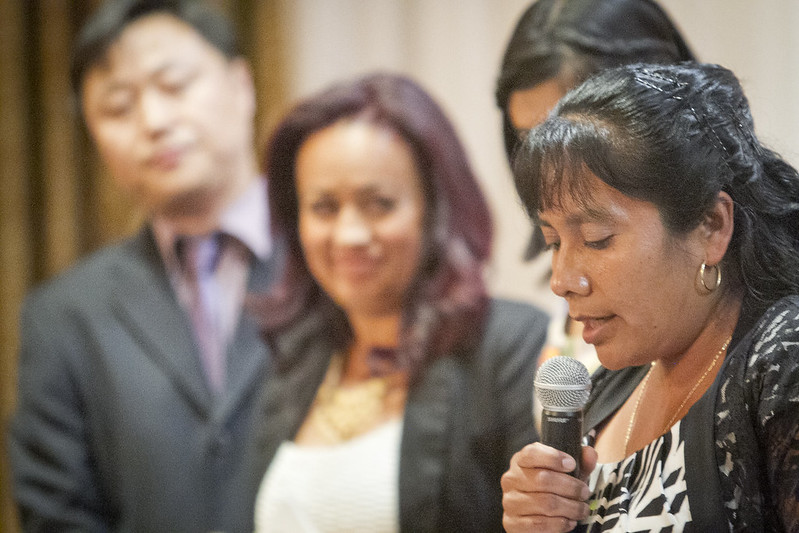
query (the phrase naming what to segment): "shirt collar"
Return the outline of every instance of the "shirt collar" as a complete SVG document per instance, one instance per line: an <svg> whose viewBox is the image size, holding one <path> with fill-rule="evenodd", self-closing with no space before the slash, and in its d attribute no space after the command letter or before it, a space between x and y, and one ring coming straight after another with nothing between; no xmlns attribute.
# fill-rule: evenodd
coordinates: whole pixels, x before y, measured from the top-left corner
<svg viewBox="0 0 799 533"><path fill-rule="evenodd" d="M266 181L263 177L255 180L222 212L217 230L229 234L244 243L247 247L260 261L264 261L270 256L272 249L272 241L270 231L269 214ZM180 236L166 219L156 218L152 222L153 231L160 254L169 268L178 264L175 248L175 243Z"/></svg>

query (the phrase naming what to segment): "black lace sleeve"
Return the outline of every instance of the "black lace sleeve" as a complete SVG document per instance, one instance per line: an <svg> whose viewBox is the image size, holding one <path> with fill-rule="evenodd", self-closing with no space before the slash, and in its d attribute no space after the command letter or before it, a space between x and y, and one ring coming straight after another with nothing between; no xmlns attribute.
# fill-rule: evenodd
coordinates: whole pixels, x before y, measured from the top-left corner
<svg viewBox="0 0 799 533"><path fill-rule="evenodd" d="M732 529L736 531L778 531L799 532L799 297L780 300L766 312L753 331L751 343L734 353L721 388L716 420L717 458L721 475L723 497Z"/></svg>
<svg viewBox="0 0 799 533"><path fill-rule="evenodd" d="M755 345L747 374L752 383L757 385L752 392L758 395L757 420L761 444L765 450L765 460L769 494L765 499L773 501L785 531L799 532L799 306L790 305L776 316L764 331L759 343ZM753 355L760 353L764 356Z"/></svg>

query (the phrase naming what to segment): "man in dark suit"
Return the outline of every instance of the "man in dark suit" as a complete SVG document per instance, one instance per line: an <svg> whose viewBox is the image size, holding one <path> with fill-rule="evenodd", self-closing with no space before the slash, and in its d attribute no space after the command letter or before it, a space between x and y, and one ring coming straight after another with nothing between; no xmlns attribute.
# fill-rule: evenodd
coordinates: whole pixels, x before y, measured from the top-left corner
<svg viewBox="0 0 799 533"><path fill-rule="evenodd" d="M264 180L259 176L254 149L255 92L248 63L239 55L230 23L203 5L181 0L117 0L103 4L77 37L71 77L88 130L115 179L148 212L148 223L136 237L103 250L30 294L22 310L18 408L8 436L16 499L25 531L252 531L253 500L260 476L248 458L255 417L254 408L267 365L267 350L244 306L245 295L262 290L274 276Z"/></svg>

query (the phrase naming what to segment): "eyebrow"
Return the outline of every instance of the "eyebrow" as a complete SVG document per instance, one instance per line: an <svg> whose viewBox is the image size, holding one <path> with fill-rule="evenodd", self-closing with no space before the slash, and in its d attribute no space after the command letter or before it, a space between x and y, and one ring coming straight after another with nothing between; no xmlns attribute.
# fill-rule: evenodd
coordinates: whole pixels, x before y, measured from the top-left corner
<svg viewBox="0 0 799 533"><path fill-rule="evenodd" d="M363 187L364 188L359 187L353 190L353 192L357 197L361 197L379 194L383 195L392 193L391 189L379 184L370 184ZM340 188L336 186L326 186L322 187L314 187L308 191L308 194L318 197L321 196L325 196L336 195Z"/></svg>
<svg viewBox="0 0 799 533"><path fill-rule="evenodd" d="M576 226L589 222L594 223L598 222L601 223L612 221L613 216L610 210L594 205L590 205L586 204L576 213L568 216L566 220L567 225ZM545 220L541 218L539 212L538 222L538 226L552 228L551 224Z"/></svg>
<svg viewBox="0 0 799 533"><path fill-rule="evenodd" d="M170 60L164 62L147 75L147 79L156 79L166 73L175 69L190 70L190 67L179 61ZM105 69L108 74L108 78L103 88L103 93L109 93L114 91L127 89L131 84L127 79L118 77L111 74L111 67Z"/></svg>
<svg viewBox="0 0 799 533"><path fill-rule="evenodd" d="M100 93L102 96L106 96L112 94L116 92L123 91L130 89L130 83L116 79L114 79L104 84Z"/></svg>

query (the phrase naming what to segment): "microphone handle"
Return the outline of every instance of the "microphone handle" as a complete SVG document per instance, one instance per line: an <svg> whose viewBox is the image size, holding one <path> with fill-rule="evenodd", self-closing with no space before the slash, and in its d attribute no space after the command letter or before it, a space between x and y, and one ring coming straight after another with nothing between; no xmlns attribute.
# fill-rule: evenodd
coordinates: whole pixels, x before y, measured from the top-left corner
<svg viewBox="0 0 799 533"><path fill-rule="evenodd" d="M582 410L567 412L560 412L544 409L542 413L541 426L541 442L568 454L575 459L576 469L569 474L579 478L581 474L583 416Z"/></svg>

